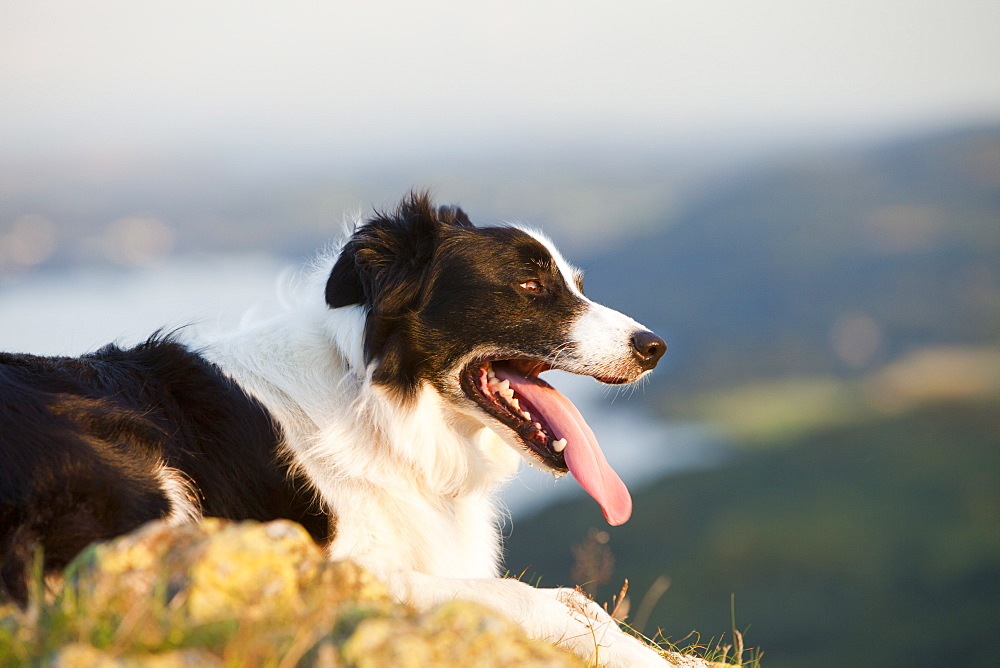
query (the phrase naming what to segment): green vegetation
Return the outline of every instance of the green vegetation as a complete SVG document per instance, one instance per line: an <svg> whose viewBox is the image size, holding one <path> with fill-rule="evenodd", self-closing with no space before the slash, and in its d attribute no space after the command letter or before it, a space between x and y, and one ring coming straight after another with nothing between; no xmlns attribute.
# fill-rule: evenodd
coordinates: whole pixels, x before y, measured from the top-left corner
<svg viewBox="0 0 1000 668"><path fill-rule="evenodd" d="M636 493L633 519L622 527L606 529L616 561L615 578L629 577L632 592L644 593L658 577L667 576L671 584L651 615L649 627L676 638L696 629L706 635L720 635L730 628L730 599L733 595L739 623L747 625L749 643L762 648L767 666L922 665L990 665L996 656L993 637L1000 615L1000 399L990 398L933 401L901 412L798 434L769 449L762 440L722 468L665 478ZM582 501L559 506L532 520L517 524L509 543L508 566L539 573L546 585L575 583L569 569L571 545L579 543L597 521L592 504Z"/></svg>
<svg viewBox="0 0 1000 668"><path fill-rule="evenodd" d="M756 381L696 393L683 397L672 397L662 402L661 411L666 415L715 425L742 448L776 448L823 428L874 420L930 402L972 400L985 396L1000 396L1000 348L992 346L948 346L917 349L902 358L871 373L850 378L831 376Z"/></svg>

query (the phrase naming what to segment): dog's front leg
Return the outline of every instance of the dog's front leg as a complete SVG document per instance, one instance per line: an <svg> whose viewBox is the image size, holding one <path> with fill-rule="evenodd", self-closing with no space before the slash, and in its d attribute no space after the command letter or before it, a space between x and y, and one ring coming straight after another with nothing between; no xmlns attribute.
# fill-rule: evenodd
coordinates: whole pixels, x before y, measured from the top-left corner
<svg viewBox="0 0 1000 668"><path fill-rule="evenodd" d="M440 577L409 571L382 574L394 595L420 610L427 610L438 604L455 599L475 602L492 609L517 623L531 636L562 646L592 663L615 668L640 667L663 667L670 665L658 653L637 639L623 632L612 618L597 603L573 589L539 589L513 579L457 579Z"/></svg>

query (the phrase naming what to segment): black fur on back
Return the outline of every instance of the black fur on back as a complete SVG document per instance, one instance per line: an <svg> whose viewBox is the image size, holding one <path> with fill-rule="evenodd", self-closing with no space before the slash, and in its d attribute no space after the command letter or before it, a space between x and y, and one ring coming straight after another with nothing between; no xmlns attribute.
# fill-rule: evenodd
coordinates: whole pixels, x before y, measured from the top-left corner
<svg viewBox="0 0 1000 668"><path fill-rule="evenodd" d="M80 358L51 358L0 352L0 589L22 604L26 600L25 573L38 546L43 549L45 571L61 570L87 544L131 531L143 523L169 515L171 508L156 473L162 464L182 470L199 491L204 516L264 520L286 518L301 522L319 543L329 539L329 519L315 505L305 483L281 460L279 430L264 409L209 363L169 337L156 337L128 350L112 345Z"/></svg>

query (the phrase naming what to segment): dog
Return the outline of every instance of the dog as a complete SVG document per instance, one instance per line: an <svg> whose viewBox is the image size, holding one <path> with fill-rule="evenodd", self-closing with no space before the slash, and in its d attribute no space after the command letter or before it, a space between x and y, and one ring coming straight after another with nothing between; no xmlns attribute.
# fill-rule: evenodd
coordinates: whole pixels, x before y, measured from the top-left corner
<svg viewBox="0 0 1000 668"><path fill-rule="evenodd" d="M154 519L178 525L211 516L243 520L291 519L302 524L333 560L353 559L385 582L395 596L422 610L454 598L476 601L515 620L531 635L562 645L587 659L611 666L668 665L655 651L626 633L593 601L572 589L540 589L500 576L502 510L496 495L523 459L558 476L569 471L600 506L610 525L625 523L632 511L629 491L607 463L592 431L573 404L538 375L555 368L614 384L632 383L654 369L667 347L662 339L630 318L583 296L582 276L541 233L517 225L477 226L457 207L435 208L426 194L413 193L393 211L372 214L310 272L281 315L195 345L161 333L128 350L113 344L78 358L0 353L0 575L8 596L23 603L27 596L25 575L37 547L43 547L45 572L58 572L89 543L116 537Z"/></svg>

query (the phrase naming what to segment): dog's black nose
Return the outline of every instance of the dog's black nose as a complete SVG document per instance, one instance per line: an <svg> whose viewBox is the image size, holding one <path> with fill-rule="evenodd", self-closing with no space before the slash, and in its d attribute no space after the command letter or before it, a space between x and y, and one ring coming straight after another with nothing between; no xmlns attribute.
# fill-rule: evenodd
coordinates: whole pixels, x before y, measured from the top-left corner
<svg viewBox="0 0 1000 668"><path fill-rule="evenodd" d="M666 350L667 346L664 340L651 331L646 330L635 333L631 340L632 351L635 359L644 370L648 370L654 368Z"/></svg>

